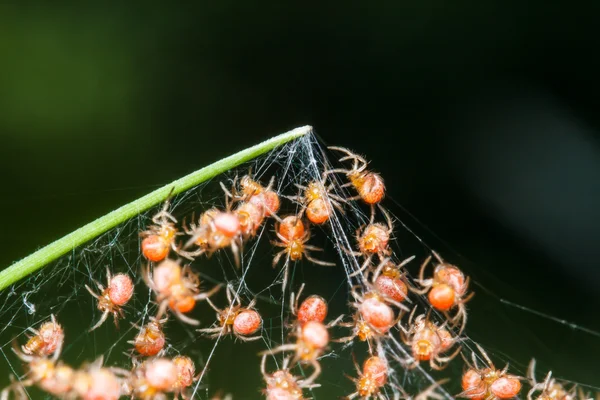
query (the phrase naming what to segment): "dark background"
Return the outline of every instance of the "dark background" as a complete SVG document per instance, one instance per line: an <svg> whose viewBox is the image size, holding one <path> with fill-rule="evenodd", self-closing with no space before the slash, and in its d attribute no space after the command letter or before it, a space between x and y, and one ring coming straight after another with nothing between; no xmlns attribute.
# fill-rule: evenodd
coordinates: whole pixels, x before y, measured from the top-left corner
<svg viewBox="0 0 600 400"><path fill-rule="evenodd" d="M562 7L544 2L421 2L264 4L226 1L205 5L133 6L0 6L0 168L2 180L0 269L96 217L215 160L294 127L310 124L325 143L345 146L365 155L386 180L390 196L420 221L405 221L425 234L427 242L472 274L478 294L472 305L469 335L503 359L514 360L522 371L532 355L537 357L544 368L571 380L599 386L600 328L598 291L600 247L600 155L598 107L599 77L597 24L600 7L583 2ZM592 334L503 304L500 298L592 330Z"/></svg>

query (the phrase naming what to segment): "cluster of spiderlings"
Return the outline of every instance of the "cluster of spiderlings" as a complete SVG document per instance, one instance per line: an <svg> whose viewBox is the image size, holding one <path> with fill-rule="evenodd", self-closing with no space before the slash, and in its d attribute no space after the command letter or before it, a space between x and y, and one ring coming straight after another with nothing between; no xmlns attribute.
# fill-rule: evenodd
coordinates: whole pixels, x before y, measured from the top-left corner
<svg viewBox="0 0 600 400"><path fill-rule="evenodd" d="M213 206L184 217L181 224L170 212L170 199L152 218L152 223L140 232L143 261L140 270L143 282L152 294L157 309L143 326L134 325L138 333L129 342L131 365L125 368L103 366L101 358L76 370L59 360L65 335L54 315L37 329L29 328L32 334L26 343L13 349L26 366L27 378L13 383L2 391L0 400L7 400L12 393L18 398L26 397L25 388L34 385L52 395L63 399L110 400L126 396L133 399L156 400L193 397L202 374L197 374L194 361L185 355L167 356L169 339L164 328L172 316L196 328L197 335L209 340L228 335L244 343L263 339L263 317L259 311L261 300L244 301L232 281L204 289L195 260L222 251L232 254L236 266L241 268L244 247L260 238L259 231L272 223L273 268L282 267L281 291L290 290L290 321L281 321L287 335L284 343L261 351L256 365L263 375L261 394L268 400L296 400L319 388L323 370L320 360L330 348L344 348L363 341L367 351L353 353L356 375L349 378L356 388L346 399L387 399L390 391L398 398L408 399L449 398L443 386L453 377L432 382L425 390L412 394L394 378L400 368L406 371L421 368L441 371L461 355L465 362L461 381L462 391L454 396L472 399L506 399L518 396L524 384L529 386L528 399L582 399L586 396L575 386L566 388L549 373L543 382L536 381L533 360L527 378L509 373L508 367L498 370L483 349L477 344L479 356L474 352L467 353L461 346L467 321L466 303L474 296L469 290L469 279L457 266L447 263L435 250L425 256L415 277L406 268L417 256L397 257L391 245L394 237L394 218L382 205L386 189L382 176L368 169L366 159L344 148L331 146L332 151L343 153L339 167L318 171L319 178L296 184L297 193L279 193L274 187L274 177L265 185L249 175L234 180L231 188L221 183L225 207ZM310 243L312 227L327 230L339 215L361 208L363 202L370 212L355 232L354 243L337 244L341 257L352 261L346 270L350 300L348 307L349 314L328 318L328 302L318 294L303 295L305 282L295 292L288 280L290 263L302 260L322 266L332 267L341 264L312 255L323 250ZM115 325L125 316L124 308L134 295L134 281L125 273L113 274L107 268L106 285L95 281L99 293L84 285L96 300L101 316L89 331L96 330L112 314ZM203 300L217 313L212 324L202 324L190 315ZM212 296L223 288L228 302L220 307ZM267 361L280 355L283 361L268 373ZM297 208L293 214L279 215L287 203ZM403 349L404 357L387 350L395 345ZM214 399L233 399L230 395L215 395ZM433 259L433 273L425 273Z"/></svg>
<svg viewBox="0 0 600 400"><path fill-rule="evenodd" d="M102 358L89 365L85 365L78 369L74 369L59 360L65 337L62 327L52 314L51 321L43 323L38 330L32 328L28 329L34 334L21 348L13 341L13 350L26 365L27 373L27 378L18 382L14 382L3 390L0 394L0 398L7 399L12 392L16 398L27 398L25 391L26 387L35 385L49 394L62 398L77 398L87 400L117 400L121 395L121 385L122 377L116 372L108 368L102 367Z"/></svg>

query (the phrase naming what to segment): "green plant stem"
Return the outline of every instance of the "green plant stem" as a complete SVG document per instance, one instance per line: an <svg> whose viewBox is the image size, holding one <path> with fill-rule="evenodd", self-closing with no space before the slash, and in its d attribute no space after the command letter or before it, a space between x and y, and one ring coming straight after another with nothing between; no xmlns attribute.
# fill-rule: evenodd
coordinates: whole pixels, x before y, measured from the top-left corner
<svg viewBox="0 0 600 400"><path fill-rule="evenodd" d="M274 137L259 144L227 157L164 186L97 219L40 249L0 272L0 291L53 261L70 251L140 213L145 211L167 199L170 194L178 194L271 150L278 146L305 135L312 131L312 127L304 126Z"/></svg>

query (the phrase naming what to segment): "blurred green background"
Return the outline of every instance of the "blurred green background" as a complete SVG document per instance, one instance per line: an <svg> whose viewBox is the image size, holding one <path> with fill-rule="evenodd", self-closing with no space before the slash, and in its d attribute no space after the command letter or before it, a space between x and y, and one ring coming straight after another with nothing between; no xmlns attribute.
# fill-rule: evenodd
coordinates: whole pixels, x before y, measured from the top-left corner
<svg viewBox="0 0 600 400"><path fill-rule="evenodd" d="M346 146L366 155L387 181L390 197L422 222L406 221L425 235L426 241L473 274L478 294L471 305L469 336L523 368L533 355L559 376L600 387L600 337L502 304L501 298L599 332L600 236L600 158L598 100L600 89L597 23L600 12L599 3L585 2L569 5L544 2L468 1L301 3L221 1L208 4L80 4L75 6L39 4L0 5L0 169L3 182L0 269L97 217L168 182L220 158L296 126L311 124L325 143Z"/></svg>

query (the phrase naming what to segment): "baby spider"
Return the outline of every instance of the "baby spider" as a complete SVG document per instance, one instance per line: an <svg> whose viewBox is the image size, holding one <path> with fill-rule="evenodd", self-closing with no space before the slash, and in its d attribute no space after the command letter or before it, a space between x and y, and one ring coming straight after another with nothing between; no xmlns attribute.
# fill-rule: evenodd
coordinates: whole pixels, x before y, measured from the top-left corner
<svg viewBox="0 0 600 400"><path fill-rule="evenodd" d="M207 292L200 292L200 281L198 275L192 272L189 266L182 267L175 261L166 259L154 268L152 276L146 267L142 272L143 279L146 283L156 294L156 301L159 305L159 309L157 314L156 319L160 319L166 311L167 307L171 309L180 320L191 325L198 325L199 321L186 316L184 314L193 310L197 301L205 300L214 294L220 289L221 285L217 285Z"/></svg>
<svg viewBox="0 0 600 400"><path fill-rule="evenodd" d="M140 236L144 238L141 245L142 253L147 260L157 262L161 261L166 258L169 253L170 249L177 251L175 243L175 236L179 234L174 224L178 221L167 211L170 203L168 198L164 204L163 209L153 216L152 220L153 224L147 230L140 233Z"/></svg>
<svg viewBox="0 0 600 400"><path fill-rule="evenodd" d="M113 314L115 324L118 328L118 318L124 316L122 308L132 297L134 289L133 283L130 277L126 274L120 273L112 277L109 269L107 267L107 285L106 289L100 282L94 281L101 292L99 296L86 284L85 286L89 293L98 300L97 308L103 313L100 319L89 331L93 331L105 322L109 314Z"/></svg>
<svg viewBox="0 0 600 400"><path fill-rule="evenodd" d="M175 393L174 399L177 400L180 396L185 400L190 399L184 391L188 388L193 384L197 377L195 375L195 367L194 363L190 358L186 356L178 355L171 360L175 365L177 369L177 379L173 386L173 390Z"/></svg>
<svg viewBox="0 0 600 400"><path fill-rule="evenodd" d="M330 193L334 187L334 183L326 187L322 181L313 181L308 184L308 186L296 185L303 193L289 198L301 204L302 207L299 213L299 217L306 215L307 219L313 224L320 225L328 221L333 213L333 206L342 213L345 213L339 202L344 200Z"/></svg>
<svg viewBox="0 0 600 400"><path fill-rule="evenodd" d="M203 213L200 218L198 225L191 223L188 227L184 228L185 233L192 236L183 248L186 249L194 245L199 246L196 251L187 251L182 249L178 249L178 254L186 258L191 260L200 255L206 253L209 257L215 252L223 248L230 247L236 264L239 266L242 230L238 216L234 213L230 211L223 211L213 208Z"/></svg>
<svg viewBox="0 0 600 400"><path fill-rule="evenodd" d="M163 329L163 325L167 322L168 318L164 318L159 320L154 317L150 317L150 321L142 327L134 325L139 331L134 340L127 343L133 344L138 354L145 357L157 355L165 346L166 338Z"/></svg>
<svg viewBox="0 0 600 400"><path fill-rule="evenodd" d="M371 280L372 286L380 293L384 296L398 303L400 303L407 299L408 287L404 273L400 271L402 267L407 264L415 258L415 256L410 256L398 265L394 264L389 258L383 259L376 269Z"/></svg>
<svg viewBox="0 0 600 400"><path fill-rule="evenodd" d="M250 336L257 332L262 326L262 319L260 315L254 308L257 299L252 300L246 307L242 307L239 296L234 290L232 285L228 285L226 289L226 293L229 303L229 307L222 309L217 308L208 298L207 301L212 308L217 312L218 326L200 329L196 331L206 334L211 334L210 338L216 338L222 335L232 334L237 338L243 341L254 341L262 338L262 335Z"/></svg>
<svg viewBox="0 0 600 400"><path fill-rule="evenodd" d="M433 253L439 263L435 268L433 278L424 279L424 272L432 257L430 255L421 266L418 280L414 280L421 286L421 289L412 289L412 291L418 294L423 294L429 291L428 298L432 307L439 311L446 313L454 307L458 307L457 315L450 319L451 322L461 321L461 326L459 334L463 332L467 320L467 316L465 304L473 297L474 293L466 294L469 282L469 278L465 278L464 274L455 266L444 262L442 258L434 250Z"/></svg>
<svg viewBox="0 0 600 400"><path fill-rule="evenodd" d="M247 239L256 236L258 230L264 222L265 214L262 206L254 203L256 202L241 202L233 211L237 216L240 224L240 228L243 239Z"/></svg>
<svg viewBox="0 0 600 400"><path fill-rule="evenodd" d="M174 361L166 358L153 358L136 365L130 373L127 381L123 386L124 390L124 394L133 398L144 400L161 400L166 399L165 393L171 393L175 391L175 386L179 376L179 372L177 366Z"/></svg>
<svg viewBox="0 0 600 400"><path fill-rule="evenodd" d="M266 400L302 400L304 399L302 391L304 388L311 389L321 386L318 384L309 383L305 380L299 380L290 373L289 370L290 357L286 357L283 362L282 367L270 375L266 371L266 358L268 354L264 353L262 357L261 364L261 372L266 384L266 389L263 391L266 396Z"/></svg>
<svg viewBox="0 0 600 400"><path fill-rule="evenodd" d="M53 355L58 348L64 343L64 332L60 324L57 323L54 314L51 315L51 321L44 322L37 330L30 327L27 330L35 334L28 339L27 343L21 346L22 352L27 355L40 357Z"/></svg>
<svg viewBox="0 0 600 400"><path fill-rule="evenodd" d="M361 303L367 302L373 304L377 302L395 306L404 311L411 311L402 302L405 300L411 302L407 297L407 286L401 278L402 274L399 271L401 267L411 261L415 256L406 259L398 266L392 263L390 259L384 259L376 269L370 281L365 281L362 288L359 286L354 287L353 296ZM356 290L360 288L367 293L361 297Z"/></svg>
<svg viewBox="0 0 600 400"><path fill-rule="evenodd" d="M240 181L241 193L236 189L237 177L234 179L231 193L221 181L221 186L227 197L236 203L238 201L251 203L261 207L265 217L275 216L280 207L280 199L278 194L272 189L274 185L274 177L271 178L267 187L263 187L260 183L252 179L250 175L245 175Z"/></svg>
<svg viewBox="0 0 600 400"><path fill-rule="evenodd" d="M297 296L292 292L290 296L290 308L292 315L296 316L296 320L292 327L302 326L309 322L314 322L323 323L328 314L328 306L326 301L320 296L316 295L312 295L308 297L298 307L298 301L306 284L302 284L298 292ZM343 319L344 315L342 314L332 321L325 325L328 328L335 326Z"/></svg>
<svg viewBox="0 0 600 400"><path fill-rule="evenodd" d="M536 363L535 359L532 359L528 368L528 377L531 388L527 395L527 400L533 400L533 394L538 391L542 393L535 397L536 400L568 400L585 399L586 397L582 395L577 396L575 387L569 390L565 389L562 384L556 381L552 376L552 371L549 371L543 382L537 382L535 376L535 367Z"/></svg>
<svg viewBox="0 0 600 400"><path fill-rule="evenodd" d="M326 301L321 296L315 295L308 296L298 307L298 301L305 286L304 282L298 291L297 295L292 291L290 298L291 312L296 318L297 323L302 324L312 321L323 323L328 313L328 306Z"/></svg>
<svg viewBox="0 0 600 400"><path fill-rule="evenodd" d="M286 216L281 223L276 223L276 234L280 241L272 241L272 245L285 248L276 254L273 260L273 267L276 266L283 255L287 254L290 260L295 261L301 260L304 257L309 261L316 264L326 266L335 266L335 263L318 260L310 256L309 251L322 251L322 249L305 243L310 239L310 230L304 224L301 219L296 216ZM288 266L286 262L282 287L285 288L288 276Z"/></svg>
<svg viewBox="0 0 600 400"><path fill-rule="evenodd" d="M326 171L325 174L338 173L344 173L350 181L349 183L342 185L342 187L353 186L359 192L357 196L346 199L346 201L361 199L366 203L372 206L381 202L385 194L385 186L382 177L378 174L367 170L368 162L362 157L345 148L332 146L328 149L339 151L347 155L338 160L340 161L353 160L353 165L351 169L335 169Z"/></svg>
<svg viewBox="0 0 600 400"><path fill-rule="evenodd" d="M360 378L350 378L356 385L356 391L345 398L349 400L359 397L366 400L373 398L384 400L387 398L380 393L380 389L387 383L388 373L388 366L384 359L377 356L372 356L363 363L362 371L354 358L354 364L359 377Z"/></svg>
<svg viewBox="0 0 600 400"><path fill-rule="evenodd" d="M409 316L407 329L400 323L397 324L400 329L402 341L411 348L413 358L408 365L409 368L415 368L420 361L429 361L430 367L435 370L442 370L458 355L461 349L460 347L452 354L448 356L442 356L442 354L448 351L457 341L444 326L438 326L432 322L423 314L412 321L416 310L416 306Z"/></svg>
<svg viewBox="0 0 600 400"><path fill-rule="evenodd" d="M7 400L9 396L10 392L14 392L18 398L28 398L24 388L36 385L46 392L59 397L63 397L70 393L72 389L72 380L74 373L73 369L57 361L61 353L63 342L59 341L51 357L26 354L20 350L17 344L13 341L13 351L23 362L27 363L27 378L18 382L14 382L0 392L0 400Z"/></svg>
<svg viewBox="0 0 600 400"><path fill-rule="evenodd" d="M487 399L485 400L507 399L512 398L518 395L521 389L520 377L508 374L508 364L501 370L497 370L487 354L481 346L476 344L479 351L485 359L487 366L480 368L478 365L475 353L472 351L472 365L465 359L468 369L464 373L462 377L462 385L463 391L456 396L476 400Z"/></svg>
<svg viewBox="0 0 600 400"><path fill-rule="evenodd" d="M329 344L329 334L326 326L320 322L310 321L302 325L298 325L295 334L296 338L296 343L290 343L281 345L275 348L261 353L261 355L267 354L271 355L287 351L294 351L295 355L293 359L293 363L297 362L311 364L314 369L313 373L303 382L307 385L312 384L316 378L321 374L321 367L318 359Z"/></svg>
<svg viewBox="0 0 600 400"><path fill-rule="evenodd" d="M102 367L102 357L101 357L91 364L83 367L82 369L75 371L73 378L73 392L66 398L76 398L86 400L118 400L121 396L121 391L122 379L115 374L115 369Z"/></svg>
<svg viewBox="0 0 600 400"><path fill-rule="evenodd" d="M356 232L356 238L359 251L352 251L345 249L346 253L358 257L364 257L364 261L361 267L349 275L349 277L357 276L365 271L371 264L372 257L377 254L382 261L392 253L389 247L390 238L393 232L393 223L389 214L382 207L381 210L387 220L387 225L380 223L375 223L373 214L368 225L359 227Z"/></svg>
<svg viewBox="0 0 600 400"><path fill-rule="evenodd" d="M348 342L357 337L362 341L368 341L370 346L372 346L372 340L376 340L388 334L389 331L398 321L393 310L388 303L390 300L382 296L375 291L369 291L364 296L359 294L356 290L361 287L357 286L353 288L351 293L355 300L351 305L357 310L354 315L352 323L340 323L339 326L353 328L352 335L334 340L337 342ZM406 307L400 304L401 308ZM393 305L397 303L392 301Z"/></svg>

